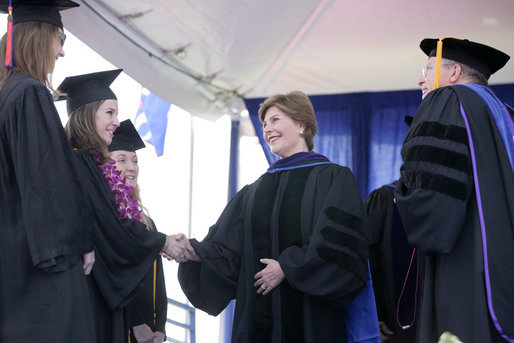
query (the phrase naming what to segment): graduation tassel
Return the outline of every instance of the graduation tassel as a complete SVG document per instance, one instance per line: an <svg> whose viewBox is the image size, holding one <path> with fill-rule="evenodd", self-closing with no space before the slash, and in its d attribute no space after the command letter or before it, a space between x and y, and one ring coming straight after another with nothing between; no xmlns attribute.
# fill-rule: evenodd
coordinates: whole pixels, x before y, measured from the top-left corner
<svg viewBox="0 0 514 343"><path fill-rule="evenodd" d="M12 49L13 29L13 22L12 9L11 0L9 1L8 12L7 30L6 51L5 60L5 64L4 64L6 68L11 69L13 66L13 53Z"/></svg>
<svg viewBox="0 0 514 343"><path fill-rule="evenodd" d="M437 43L436 58L435 75L434 82L434 86L433 88L434 90L440 87L441 70L442 51L443 45L443 39L446 37L440 37Z"/></svg>
<svg viewBox="0 0 514 343"><path fill-rule="evenodd" d="M434 90L440 87L441 72L442 62L442 60L443 40L447 38L456 39L462 40L462 39L454 37L440 37L437 43L436 54L435 76L434 79Z"/></svg>
<svg viewBox="0 0 514 343"><path fill-rule="evenodd" d="M156 283L157 265L157 260L154 260L153 271L153 316L153 324L155 328L156 320Z"/></svg>

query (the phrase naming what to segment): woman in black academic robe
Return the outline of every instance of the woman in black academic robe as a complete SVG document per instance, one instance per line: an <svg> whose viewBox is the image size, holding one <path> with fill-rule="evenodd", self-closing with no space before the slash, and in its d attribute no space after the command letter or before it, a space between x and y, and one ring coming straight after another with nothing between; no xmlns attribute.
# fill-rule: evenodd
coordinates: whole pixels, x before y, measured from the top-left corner
<svg viewBox="0 0 514 343"><path fill-rule="evenodd" d="M130 343L149 342L156 343L165 341L165 326L167 318L167 299L162 261L159 255L153 262L152 267L145 277L142 288L137 296L126 308L125 314L130 330ZM111 159L115 161L115 166L128 185L134 187L132 197L143 210L140 221L146 225L149 230L157 231L155 224L146 212L141 202L138 183L139 168L137 150L146 147L130 120L124 120L115 132L111 143L108 148Z"/></svg>
<svg viewBox="0 0 514 343"><path fill-rule="evenodd" d="M59 87L59 92L66 93L69 118L65 129L72 147L76 150L82 183L93 208L95 222L94 241L97 261L89 283L92 301L96 318L97 342L128 342L128 329L124 317L124 308L136 296L144 278L150 270L155 260L163 250L179 261L191 256L186 249L189 243L182 234L170 236L147 230L147 226L140 221L141 210L132 198L133 189L127 185L108 156L107 146L111 143L114 131L119 127L117 99L109 86L122 70L114 70L70 77L66 78Z"/></svg>
<svg viewBox="0 0 514 343"><path fill-rule="evenodd" d="M88 204L82 193L73 156L49 91L49 75L53 70L57 58L64 56L62 45L64 38L63 28L59 13L54 2L38 1L36 13L31 4L13 1L12 56L13 66L5 67L7 33L0 42L0 55L2 62L0 69L0 313L0 342L18 343L23 342L71 342L88 343L95 342L93 314L89 300L85 273L90 272L94 259L91 224L88 214ZM79 6L71 1L62 5L66 7Z"/></svg>
<svg viewBox="0 0 514 343"><path fill-rule="evenodd" d="M316 117L310 101L304 93L297 91L284 95L274 95L260 107L259 116L263 125L264 136L273 153L281 157L258 180L239 191L229 203L216 223L202 242L190 240L198 256L195 261L180 264L179 280L185 293L194 306L213 315L220 313L231 299L236 299L236 304L231 342L295 342L347 342L348 329L345 325L345 306L361 292L367 280L367 236L364 211L356 180L349 169L332 163L326 157L313 152L313 137L317 131ZM377 315L373 319L378 338Z"/></svg>

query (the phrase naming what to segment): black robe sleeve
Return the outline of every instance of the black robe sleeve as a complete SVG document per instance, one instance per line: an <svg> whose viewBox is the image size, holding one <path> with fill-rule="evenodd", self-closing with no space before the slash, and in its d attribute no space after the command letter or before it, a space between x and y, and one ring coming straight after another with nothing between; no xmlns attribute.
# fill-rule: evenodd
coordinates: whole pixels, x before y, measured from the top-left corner
<svg viewBox="0 0 514 343"><path fill-rule="evenodd" d="M156 297L156 321L154 326L155 330L163 333L166 335L165 327L167 320L168 301L166 292L165 283L165 279L162 262L162 258L159 256L157 259L157 274Z"/></svg>
<svg viewBox="0 0 514 343"><path fill-rule="evenodd" d="M147 277L144 281L144 288L139 291L137 296L127 305L126 310L128 323L130 328L134 327L139 325L146 324L143 309L147 306L153 307L153 303L146 304L145 301L148 298L143 295L146 295L146 291L149 284L151 287L151 279Z"/></svg>
<svg viewBox="0 0 514 343"><path fill-rule="evenodd" d="M113 195L93 157L83 153L77 152L76 154L81 171L83 186L92 204L96 223L94 240L96 261L92 273L97 284L109 307L113 310L119 309L127 305L129 301L133 299L136 294L135 289L151 268L154 260L158 257L165 243L166 238L164 234L147 230L145 225L136 220L128 219L120 219Z"/></svg>
<svg viewBox="0 0 514 343"><path fill-rule="evenodd" d="M132 327L143 324L147 324L153 331L158 331L165 334L165 326L167 318L167 299L164 276L162 263L162 259L159 255L154 262L151 269L147 274L142 288L134 300L130 302L126 309L127 319L128 317L129 327ZM155 274L155 319L154 316L154 272ZM152 219L152 231L157 232L155 224Z"/></svg>
<svg viewBox="0 0 514 343"><path fill-rule="evenodd" d="M74 159L52 99L45 86L32 79L19 73L10 76L16 78L14 90L5 85L2 96L7 98L2 100L3 110L9 113L9 117L5 123L8 146L4 146L13 158L12 165L2 165L2 168L12 168L18 183L23 220L33 264L42 269L56 272L68 269L80 261L79 255L93 250L92 231L87 219L90 208L83 197Z"/></svg>
<svg viewBox="0 0 514 343"><path fill-rule="evenodd" d="M389 328L394 328L396 323L394 303L395 296L394 291L392 263L393 247L391 240L392 239L393 209L393 195L394 189L388 186L384 186L371 192L365 202L365 207L369 220L371 235L369 250L370 271L372 276L374 293L376 300L378 319L386 322Z"/></svg>
<svg viewBox="0 0 514 343"><path fill-rule="evenodd" d="M366 200L364 205L365 207L369 222L370 234L370 245L374 245L383 240L384 228L391 221L391 217L393 205L393 188L386 186L384 186L370 193Z"/></svg>
<svg viewBox="0 0 514 343"><path fill-rule="evenodd" d="M460 105L455 91L450 87L445 87L432 92L422 101L405 139L402 150L403 163L399 185L394 193L410 246L419 248L421 254L444 253L451 251L464 223L468 200L473 189L470 156L464 122L460 114Z"/></svg>
<svg viewBox="0 0 514 343"><path fill-rule="evenodd" d="M338 306L344 306L352 300L363 288L367 279L368 267L368 226L356 180L348 168L332 165L326 168L321 168L319 173L312 173L306 187L302 209L302 230L304 237L304 246L290 246L281 253L278 259L288 281L292 287L307 295L321 297Z"/></svg>
<svg viewBox="0 0 514 343"><path fill-rule="evenodd" d="M238 192L227 205L215 225L210 228L208 234L201 243L194 239L189 240L201 259L201 263L193 262L181 263L179 267L178 276L183 291L194 306L212 315L218 315L236 295L236 291L240 268L243 243L245 200L249 187L247 186Z"/></svg>

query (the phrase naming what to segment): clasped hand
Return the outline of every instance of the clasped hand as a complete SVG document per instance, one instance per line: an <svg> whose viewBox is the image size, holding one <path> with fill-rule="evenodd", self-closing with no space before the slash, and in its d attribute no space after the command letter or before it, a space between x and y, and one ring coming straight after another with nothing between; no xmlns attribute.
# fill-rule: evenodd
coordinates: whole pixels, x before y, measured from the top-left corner
<svg viewBox="0 0 514 343"><path fill-rule="evenodd" d="M83 265L84 274L87 275L88 275L91 273L93 266L95 262L95 255L94 251L92 251L88 253L82 255Z"/></svg>
<svg viewBox="0 0 514 343"><path fill-rule="evenodd" d="M191 260L195 261L199 261L199 258L194 249L185 235L181 233L167 236L165 244L161 253L163 256L169 260L173 259L178 262L186 262Z"/></svg>
<svg viewBox="0 0 514 343"><path fill-rule="evenodd" d="M151 328L146 324L143 324L132 327L132 331L136 339L137 343L160 343L164 341L165 337L163 333L158 331L153 332Z"/></svg>
<svg viewBox="0 0 514 343"><path fill-rule="evenodd" d="M273 259L263 258L259 261L267 266L255 275L254 278L256 280L253 287L257 287L257 294L267 295L281 283L284 279L285 275L278 261Z"/></svg>

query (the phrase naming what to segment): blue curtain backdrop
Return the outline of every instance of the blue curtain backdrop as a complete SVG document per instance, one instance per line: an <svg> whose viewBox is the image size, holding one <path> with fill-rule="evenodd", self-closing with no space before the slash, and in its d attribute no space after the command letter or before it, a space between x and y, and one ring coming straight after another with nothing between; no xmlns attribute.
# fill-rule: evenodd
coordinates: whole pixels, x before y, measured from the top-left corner
<svg viewBox="0 0 514 343"><path fill-rule="evenodd" d="M401 165L401 146L408 128L404 121L406 115L414 116L421 101L421 90L407 90L406 91L376 92L309 96L312 102L316 113L318 124L318 134L314 137L315 151L327 156L331 161L349 167L357 178L363 199L373 190L398 178ZM258 117L258 109L264 98L245 99L245 103L267 159L271 163L279 158L271 153L262 136L262 126ZM498 96L509 105L514 105L514 84L492 86Z"/></svg>

